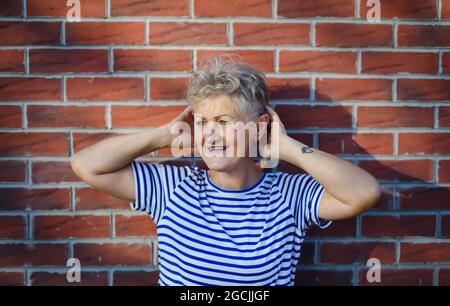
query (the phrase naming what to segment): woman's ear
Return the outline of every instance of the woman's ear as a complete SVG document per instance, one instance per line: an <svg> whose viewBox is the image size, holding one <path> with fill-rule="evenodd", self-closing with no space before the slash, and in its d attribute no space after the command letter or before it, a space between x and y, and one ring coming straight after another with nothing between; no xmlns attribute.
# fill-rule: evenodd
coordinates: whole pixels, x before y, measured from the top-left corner
<svg viewBox="0 0 450 306"><path fill-rule="evenodd" d="M269 114L265 113L259 116L259 120L257 121L262 122L264 122L268 124L269 124L270 120L270 118Z"/></svg>
<svg viewBox="0 0 450 306"><path fill-rule="evenodd" d="M269 114L265 113L261 115L260 114L258 121L258 138L260 141L264 134L269 134L270 132L270 118ZM260 123L264 123L266 128L265 130L260 130ZM264 125L263 126L264 128Z"/></svg>

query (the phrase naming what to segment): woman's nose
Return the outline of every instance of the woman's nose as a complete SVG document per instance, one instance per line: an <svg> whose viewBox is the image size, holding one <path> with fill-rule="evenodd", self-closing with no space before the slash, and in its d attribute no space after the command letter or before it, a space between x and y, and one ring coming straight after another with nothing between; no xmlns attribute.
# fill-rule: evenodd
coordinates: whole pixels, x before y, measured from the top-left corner
<svg viewBox="0 0 450 306"><path fill-rule="evenodd" d="M209 138L212 137L217 138L221 138L222 136L222 130L219 124L218 124L214 122L210 122L206 124L203 129L203 134L205 138Z"/></svg>
<svg viewBox="0 0 450 306"><path fill-rule="evenodd" d="M222 137L217 133L213 134L206 135L205 140L208 144L212 144L221 143L221 141Z"/></svg>

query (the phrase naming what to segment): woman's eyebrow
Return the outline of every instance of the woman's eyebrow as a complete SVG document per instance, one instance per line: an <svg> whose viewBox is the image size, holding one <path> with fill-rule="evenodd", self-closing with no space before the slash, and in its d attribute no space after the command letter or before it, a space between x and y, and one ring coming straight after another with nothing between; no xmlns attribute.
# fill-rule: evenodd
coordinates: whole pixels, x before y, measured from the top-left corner
<svg viewBox="0 0 450 306"><path fill-rule="evenodd" d="M215 116L214 119L218 119L218 118L226 116L231 118L234 119L235 117L231 115L227 114L220 114L222 115ZM207 119L201 115L197 115L197 117L199 117L201 119Z"/></svg>
<svg viewBox="0 0 450 306"><path fill-rule="evenodd" d="M217 119L221 117L226 116L231 118L235 118L231 115L227 114L223 114L219 115L213 118Z"/></svg>

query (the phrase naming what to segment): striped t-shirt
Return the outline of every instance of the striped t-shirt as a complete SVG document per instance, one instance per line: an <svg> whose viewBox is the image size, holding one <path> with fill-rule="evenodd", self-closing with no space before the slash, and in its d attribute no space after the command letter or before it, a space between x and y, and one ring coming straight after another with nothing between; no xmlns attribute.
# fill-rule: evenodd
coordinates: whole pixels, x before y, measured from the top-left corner
<svg viewBox="0 0 450 306"><path fill-rule="evenodd" d="M226 190L213 183L205 170L194 167L169 165L164 163L150 163L133 161L132 165L136 186L136 200L130 203L132 209L147 212L157 225L158 241L159 285L294 285L295 269L301 253L301 245L308 227L315 224L322 228L326 227L332 222L319 219L318 214L319 201L324 191L323 186L308 174L289 174L282 172L265 173L258 182L249 188L237 190Z"/></svg>

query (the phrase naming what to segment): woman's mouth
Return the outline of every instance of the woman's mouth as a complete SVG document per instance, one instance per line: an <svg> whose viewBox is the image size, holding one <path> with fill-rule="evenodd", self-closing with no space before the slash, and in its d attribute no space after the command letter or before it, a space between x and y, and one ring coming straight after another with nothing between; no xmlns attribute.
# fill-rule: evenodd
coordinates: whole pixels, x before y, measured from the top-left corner
<svg viewBox="0 0 450 306"><path fill-rule="evenodd" d="M225 146L215 146L217 145L208 147L208 150L211 152L225 151L228 148Z"/></svg>
<svg viewBox="0 0 450 306"><path fill-rule="evenodd" d="M212 146L208 146L204 149L206 149L206 156L209 157L227 157L227 146L219 145L210 145Z"/></svg>

